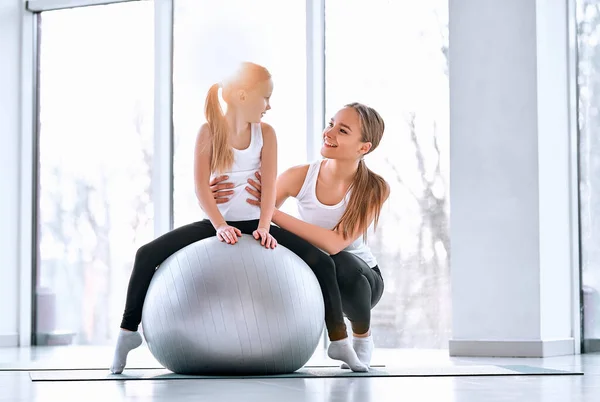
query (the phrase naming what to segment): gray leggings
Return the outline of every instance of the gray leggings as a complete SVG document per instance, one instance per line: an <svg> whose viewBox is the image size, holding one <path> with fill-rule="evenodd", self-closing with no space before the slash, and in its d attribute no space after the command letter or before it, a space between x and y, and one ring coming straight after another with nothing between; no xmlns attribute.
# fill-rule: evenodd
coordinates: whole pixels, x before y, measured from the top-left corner
<svg viewBox="0 0 600 402"><path fill-rule="evenodd" d="M360 258L353 254L345 251L339 253L331 256L335 264L337 281L339 286L342 302L342 307L344 313L351 323L353 332L357 334L363 334L369 332L371 317L371 310L379 301L383 293L384 285L381 273L378 266L371 268Z"/></svg>

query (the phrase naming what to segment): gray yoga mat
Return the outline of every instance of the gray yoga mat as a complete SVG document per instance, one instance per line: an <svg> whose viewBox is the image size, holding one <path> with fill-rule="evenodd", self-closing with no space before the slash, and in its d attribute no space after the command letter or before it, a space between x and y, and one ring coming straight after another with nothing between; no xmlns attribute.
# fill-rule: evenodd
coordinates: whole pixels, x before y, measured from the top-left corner
<svg viewBox="0 0 600 402"><path fill-rule="evenodd" d="M22 362L0 363L0 372L5 371L26 371L28 372L35 371L89 371L108 370L108 363L100 364L79 363L70 361L61 362L41 361L28 361ZM127 370L139 371L156 370L161 370L165 368L158 363L153 364L151 363L142 364L128 363ZM339 367L339 365L322 365L306 365L305 368L326 367L332 368ZM384 367L386 365L376 364L372 367Z"/></svg>
<svg viewBox="0 0 600 402"><path fill-rule="evenodd" d="M83 363L68 361L61 362L37 361L26 361L24 362L12 362L0 363L0 372L15 371L23 372L36 371L65 371L88 370L99 370L108 369L111 361L95 364ZM164 368L159 364L153 364L133 364L127 366L132 369L137 370L160 369Z"/></svg>
<svg viewBox="0 0 600 402"><path fill-rule="evenodd" d="M372 367L368 373L355 373L348 370L343 370L338 367L305 367L293 373L280 375L248 376L196 376L175 374L165 369L127 369L120 375L112 375L106 370L72 370L50 371L30 371L30 377L32 381L113 381L136 380L182 380L260 378L316 378L339 377L427 377L450 376L510 376L533 375L582 375L582 372L558 370L524 365L459 365L450 366L410 367Z"/></svg>

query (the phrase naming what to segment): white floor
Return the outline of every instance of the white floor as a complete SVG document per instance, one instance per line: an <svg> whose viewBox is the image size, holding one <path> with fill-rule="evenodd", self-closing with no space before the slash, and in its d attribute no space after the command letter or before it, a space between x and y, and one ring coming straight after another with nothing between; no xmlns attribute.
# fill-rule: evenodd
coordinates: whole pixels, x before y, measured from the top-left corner
<svg viewBox="0 0 600 402"><path fill-rule="evenodd" d="M450 358L445 350L376 350L373 363L393 366L467 364L520 364L566 370L582 370L586 375L579 376L456 377L370 378L305 379L169 380L66 382L31 382L26 367L53 367L67 368L108 367L113 349L102 347L45 347L41 348L0 348L0 402L59 401L170 401L269 402L322 401L335 402L430 401L441 402L510 401L539 402L600 401L600 354L533 359ZM156 367L160 366L143 346L132 353L128 362L131 367ZM308 363L333 363L320 352ZM4 371L9 367L22 371Z"/></svg>

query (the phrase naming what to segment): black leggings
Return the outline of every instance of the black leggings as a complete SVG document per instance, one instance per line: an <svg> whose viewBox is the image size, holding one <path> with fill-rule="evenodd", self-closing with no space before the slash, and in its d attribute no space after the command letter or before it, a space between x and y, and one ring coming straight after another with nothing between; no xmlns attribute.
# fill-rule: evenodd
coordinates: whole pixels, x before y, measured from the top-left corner
<svg viewBox="0 0 600 402"><path fill-rule="evenodd" d="M165 234L138 249L128 287L126 302L121 328L136 331L141 321L143 305L151 280L157 267L172 254L197 241L217 235L216 231L209 220L204 220L180 227ZM272 225L269 230L279 244L287 248L304 260L314 273L320 285L324 299L325 321L330 340L334 341L345 338L347 334L342 306L342 299L336 276L336 267L334 259L308 242L293 234L276 226ZM251 235L258 226L258 220L229 222L228 224L239 229L242 233ZM360 311L356 317L363 317L364 305L361 309L352 308L348 311L354 314ZM348 305L355 307L354 302Z"/></svg>
<svg viewBox="0 0 600 402"><path fill-rule="evenodd" d="M371 268L360 258L353 254L345 251L339 253L331 256L335 264L337 280L341 295L343 311L351 323L354 334L365 334L370 330L371 310L379 301L383 293L384 285L381 273L378 266Z"/></svg>

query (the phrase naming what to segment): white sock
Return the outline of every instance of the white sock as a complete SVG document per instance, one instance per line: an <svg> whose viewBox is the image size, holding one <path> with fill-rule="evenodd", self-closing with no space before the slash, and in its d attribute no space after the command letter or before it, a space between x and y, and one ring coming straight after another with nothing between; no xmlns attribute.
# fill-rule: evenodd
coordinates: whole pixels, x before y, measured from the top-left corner
<svg viewBox="0 0 600 402"><path fill-rule="evenodd" d="M336 341L331 342L328 348L328 356L335 360L340 360L346 363L351 370L357 372L367 372L369 368L359 361L356 353L352 347L348 338L344 338L344 339Z"/></svg>
<svg viewBox="0 0 600 402"><path fill-rule="evenodd" d="M138 331L135 332L121 329L119 334L112 365L111 364L110 371L114 374L121 374L126 364L127 356L130 351L140 346L142 342L142 338Z"/></svg>
<svg viewBox="0 0 600 402"><path fill-rule="evenodd" d="M353 348L357 356L361 363L370 368L370 364L372 356L372 352L374 348L374 344L373 339L371 335L365 337L353 337ZM341 369L347 369L350 367L345 363L341 365Z"/></svg>
<svg viewBox="0 0 600 402"><path fill-rule="evenodd" d="M356 352L357 356L362 363L368 367L370 367L371 360L374 347L373 337L370 335L367 337L353 337L353 348Z"/></svg>

